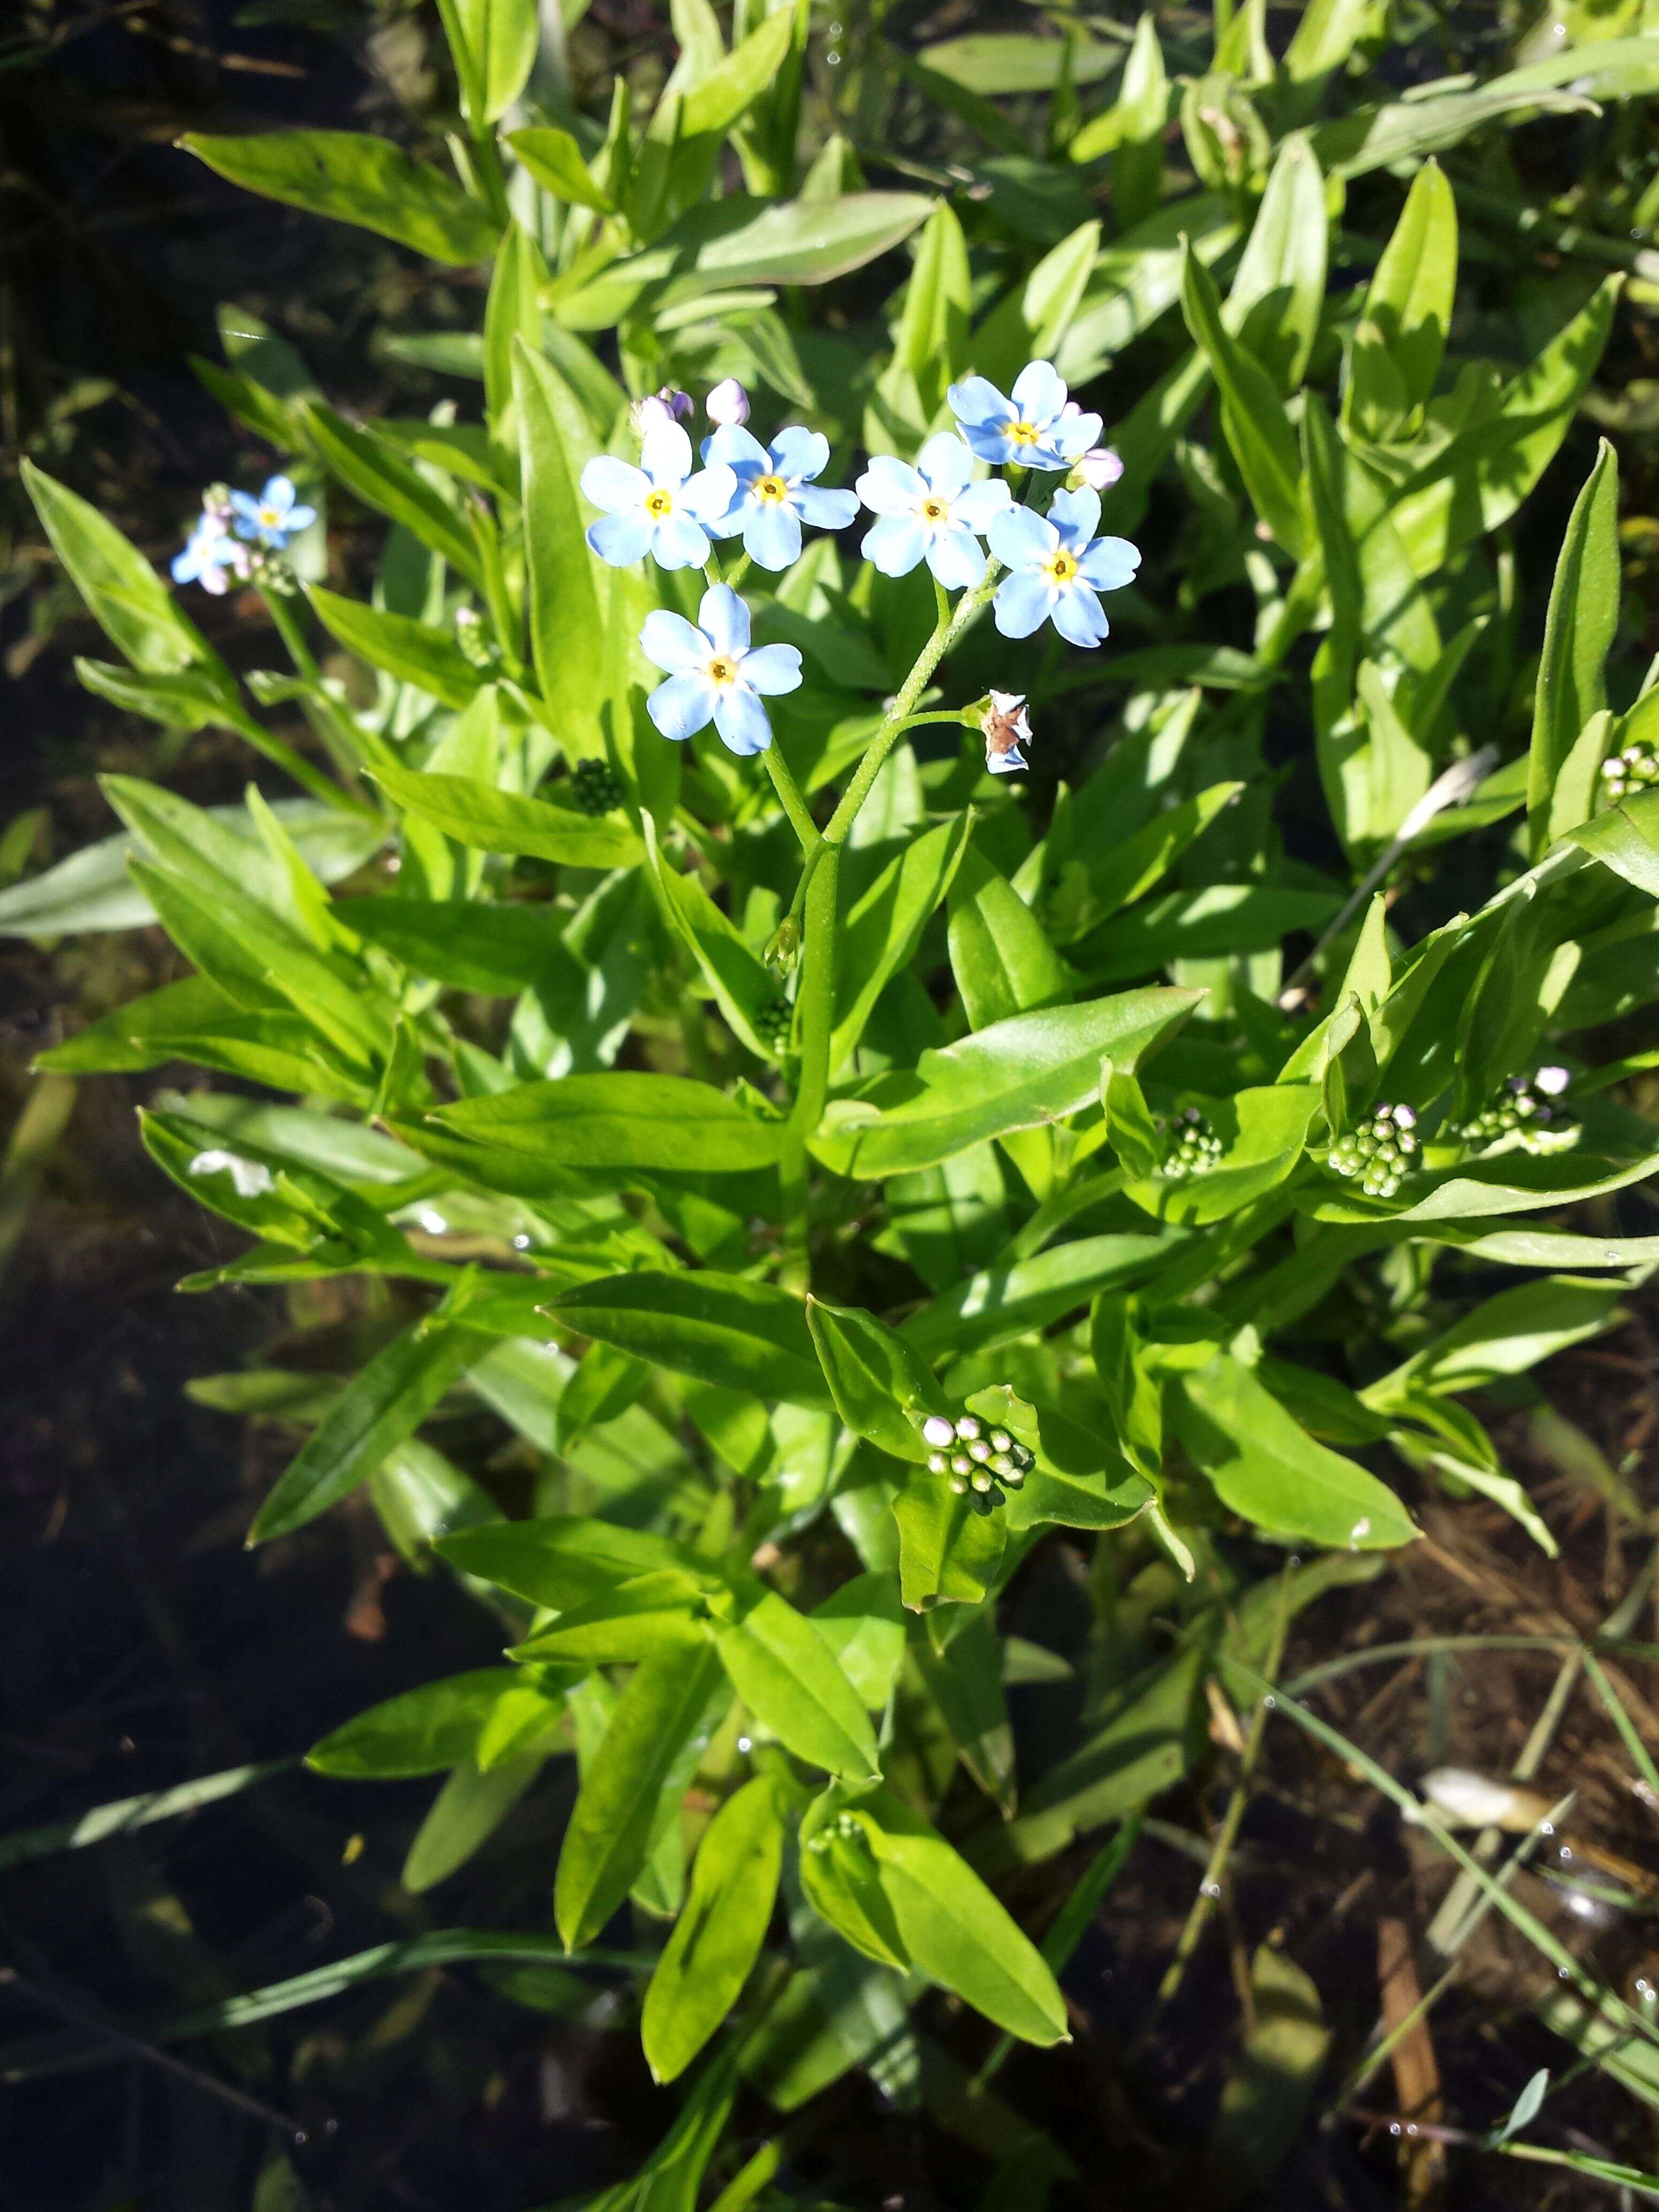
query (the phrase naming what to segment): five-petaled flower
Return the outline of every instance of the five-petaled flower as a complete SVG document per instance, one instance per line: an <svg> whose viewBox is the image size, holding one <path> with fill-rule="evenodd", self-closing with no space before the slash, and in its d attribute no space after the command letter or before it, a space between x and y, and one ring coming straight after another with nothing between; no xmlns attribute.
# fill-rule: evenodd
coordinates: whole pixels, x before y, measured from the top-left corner
<svg viewBox="0 0 1659 2212"><path fill-rule="evenodd" d="M647 424L639 467L611 455L599 455L584 468L580 487L591 504L603 510L601 519L588 526L586 535L590 548L611 566L629 566L648 552L661 568L673 569L704 566L710 557L709 533L733 497L734 482L730 470L718 465L692 475L692 447L684 429L665 415Z"/></svg>
<svg viewBox="0 0 1659 2212"><path fill-rule="evenodd" d="M737 422L724 424L703 444L702 453L711 470L723 464L737 479L734 495L716 530L722 538L742 534L744 550L757 565L775 572L791 566L800 556L803 523L817 528L839 529L853 520L859 503L854 492L821 489L813 481L829 463L830 447L823 435L794 425L780 431L769 449Z"/></svg>
<svg viewBox="0 0 1659 2212"><path fill-rule="evenodd" d="M863 539L862 552L880 572L896 577L909 573L924 558L939 583L948 589L973 587L984 576L985 559L975 537L985 533L994 514L1009 505L1012 495L1003 480L970 482L975 457L959 436L947 430L927 441L914 467L890 456L876 457L856 483L857 497L879 518Z"/></svg>
<svg viewBox="0 0 1659 2212"><path fill-rule="evenodd" d="M222 510L210 507L199 516L182 550L171 562L171 575L177 585L197 581L212 596L223 596L231 580L246 580L252 567L247 547L231 534Z"/></svg>
<svg viewBox="0 0 1659 2212"><path fill-rule="evenodd" d="M1067 387L1049 362L1039 361L1028 364L1015 380L1011 398L1004 395L984 377L972 376L949 387L948 402L963 426L963 434L975 454L993 465L1018 465L1046 471L1067 470L1097 443L1103 425L1100 416L1067 408Z"/></svg>
<svg viewBox="0 0 1659 2212"><path fill-rule="evenodd" d="M235 490L229 495L236 536L274 552L284 550L293 536L307 527L317 518L314 507L296 502L295 487L286 475L277 475L269 479L258 496Z"/></svg>
<svg viewBox="0 0 1659 2212"><path fill-rule="evenodd" d="M1024 507L1006 508L993 518L988 536L992 551L1010 572L997 589L994 603L996 627L1006 637L1024 638L1050 618L1060 635L1079 647L1096 647L1108 635L1109 625L1097 594L1126 586L1135 574L1140 557L1137 548L1122 538L1094 536L1101 512L1098 495L1085 489L1057 493L1046 519Z"/></svg>
<svg viewBox="0 0 1659 2212"><path fill-rule="evenodd" d="M698 626L660 608L646 616L640 641L648 659L667 672L667 679L649 696L647 709L658 730L667 738L683 742L712 720L722 742L734 753L748 756L765 750L772 742L772 729L761 696L793 692L801 683L801 655L793 645L774 644L751 649L750 610L728 585L716 584L701 598Z"/></svg>
<svg viewBox="0 0 1659 2212"><path fill-rule="evenodd" d="M980 723L985 738L987 769L994 775L1025 770L1029 765L1021 748L1033 738L1024 695L991 690Z"/></svg>

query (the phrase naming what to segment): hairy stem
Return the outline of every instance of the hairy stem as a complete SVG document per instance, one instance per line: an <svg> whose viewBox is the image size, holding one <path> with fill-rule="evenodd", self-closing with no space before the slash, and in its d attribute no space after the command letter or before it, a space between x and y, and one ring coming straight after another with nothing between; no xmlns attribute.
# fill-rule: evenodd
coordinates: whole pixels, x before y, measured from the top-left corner
<svg viewBox="0 0 1659 2212"><path fill-rule="evenodd" d="M811 854L819 843L819 836L808 805L775 741L763 756L777 795L801 842L803 852Z"/></svg>

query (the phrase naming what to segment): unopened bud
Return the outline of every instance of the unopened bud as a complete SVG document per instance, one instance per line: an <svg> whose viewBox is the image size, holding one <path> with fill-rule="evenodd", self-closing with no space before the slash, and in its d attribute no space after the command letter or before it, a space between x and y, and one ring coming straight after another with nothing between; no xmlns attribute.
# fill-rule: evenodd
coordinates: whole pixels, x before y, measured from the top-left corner
<svg viewBox="0 0 1659 2212"><path fill-rule="evenodd" d="M736 379L729 378L720 382L709 392L705 402L705 412L708 420L718 427L744 425L749 418L750 404L746 391Z"/></svg>
<svg viewBox="0 0 1659 2212"><path fill-rule="evenodd" d="M636 434L642 439L651 429L690 418L693 410L689 395L672 386L665 386L658 392L637 401L630 410L630 418Z"/></svg>
<svg viewBox="0 0 1659 2212"><path fill-rule="evenodd" d="M929 1445L937 1448L947 1447L954 1442L956 1433L953 1424L945 1417L933 1414L925 1420L922 1426L922 1437Z"/></svg>
<svg viewBox="0 0 1659 2212"><path fill-rule="evenodd" d="M1086 453L1073 465L1067 479L1068 489L1088 488L1098 494L1115 485L1124 474L1124 463L1117 453L1109 447L1099 447Z"/></svg>

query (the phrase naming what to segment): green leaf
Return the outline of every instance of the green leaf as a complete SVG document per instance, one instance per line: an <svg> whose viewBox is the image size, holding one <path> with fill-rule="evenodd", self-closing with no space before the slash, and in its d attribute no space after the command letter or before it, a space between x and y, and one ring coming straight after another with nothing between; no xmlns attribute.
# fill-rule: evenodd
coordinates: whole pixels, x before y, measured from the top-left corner
<svg viewBox="0 0 1659 2212"><path fill-rule="evenodd" d="M248 1534L251 1545L289 1534L327 1510L368 1478L394 1448L410 1437L487 1347L486 1340L453 1317L464 1310L464 1302L453 1292L441 1306L392 1340L363 1367L334 1403L266 1498Z"/></svg>
<svg viewBox="0 0 1659 2212"><path fill-rule="evenodd" d="M901 1592L905 1607L921 1611L940 1602L982 1603L1000 1565L1008 1533L1004 1514L981 1509L973 1492L960 1496L951 1490L948 1475L921 1469L908 1474L892 1507L899 1533Z"/></svg>
<svg viewBox="0 0 1659 2212"><path fill-rule="evenodd" d="M1028 1259L1002 1263L983 1271L942 1294L903 1324L902 1334L921 1351L933 1357L948 1352L958 1355L986 1343L1017 1337L1046 1326L1083 1305L1104 1286L1124 1287L1150 1274L1174 1248L1176 1238L1121 1233L1081 1239L1054 1246Z"/></svg>
<svg viewBox="0 0 1659 2212"><path fill-rule="evenodd" d="M1659 793L1648 793L1625 800L1568 832L1571 842L1647 895L1659 899ZM0 911L3 911L3 895L0 895Z"/></svg>
<svg viewBox="0 0 1659 2212"><path fill-rule="evenodd" d="M830 1063L832 1074L852 1055L882 989L913 957L927 920L949 890L967 846L971 818L964 813L924 833L884 868L841 922L838 928L837 966L847 987L831 1039Z"/></svg>
<svg viewBox="0 0 1659 2212"><path fill-rule="evenodd" d="M305 403L304 422L308 443L322 463L361 500L408 531L419 543L441 556L465 580L482 588L483 578L475 541L456 504L405 460L392 443L314 401Z"/></svg>
<svg viewBox="0 0 1659 2212"><path fill-rule="evenodd" d="M567 1951L580 1948L599 1933L623 1901L645 1865L664 1786L691 1744L706 1738L724 1681L720 1658L712 1645L700 1653L672 1652L644 1662L635 1669L618 1700L598 1751L587 1765L560 1853L555 1887L555 1917Z"/></svg>
<svg viewBox="0 0 1659 2212"><path fill-rule="evenodd" d="M558 983L582 975L558 933L562 916L546 905L487 904L478 901L374 896L339 902L332 910L343 926L392 955L414 974L457 988L495 995L511 995L556 978Z"/></svg>
<svg viewBox="0 0 1659 2212"><path fill-rule="evenodd" d="M629 1663L676 1651L695 1649L708 1642L708 1630L700 1610L704 1587L699 1578L675 1567L654 1571L620 1583L601 1597L562 1613L557 1620L512 1648L511 1656L519 1662L572 1662L585 1666Z"/></svg>
<svg viewBox="0 0 1659 2212"><path fill-rule="evenodd" d="M1128 1184L1125 1195L1158 1218L1188 1225L1206 1224L1229 1217L1285 1182L1296 1169L1322 1098L1319 1085L1282 1083L1239 1091L1230 1098L1205 1100L1202 1110L1224 1149L1206 1173L1186 1181L1168 1181L1160 1176Z"/></svg>
<svg viewBox="0 0 1659 2212"><path fill-rule="evenodd" d="M24 458L20 473L58 559L101 628L135 669L151 675L171 675L195 667L214 675L234 697L234 687L216 655L179 609L167 587L137 549L100 512Z"/></svg>
<svg viewBox="0 0 1659 2212"><path fill-rule="evenodd" d="M585 541L579 476L597 449L577 398L554 366L520 344L514 350L514 389L520 432L525 542L532 654L544 699L577 728L598 731L597 708L605 691L605 623L593 563Z"/></svg>
<svg viewBox="0 0 1659 2212"><path fill-rule="evenodd" d="M335 641L359 659L417 688L458 712L470 704L483 680L448 634L413 617L364 605L313 585L307 593L314 611Z"/></svg>
<svg viewBox="0 0 1659 2212"><path fill-rule="evenodd" d="M402 1870L402 1886L411 1893L422 1893L459 1869L503 1822L537 1777L544 1760L540 1753L531 1753L483 1771L469 1761L454 1768L413 1838Z"/></svg>
<svg viewBox="0 0 1659 2212"><path fill-rule="evenodd" d="M726 1021L749 1049L769 1060L776 1057L773 1046L757 1026L764 1014L778 1006L781 995L777 981L695 877L673 867L662 855L649 815L643 817L649 874L659 903L672 930L688 949Z"/></svg>
<svg viewBox="0 0 1659 2212"><path fill-rule="evenodd" d="M1317 932L1335 915L1341 902L1337 895L1311 889L1282 888L1272 882L1218 883L1196 890L1173 892L1117 916L1081 942L1072 954L1075 965L1097 981L1121 981L1153 972L1176 960L1219 957L1277 948L1286 935L1297 931Z"/></svg>
<svg viewBox="0 0 1659 2212"><path fill-rule="evenodd" d="M974 1614L939 1651L926 1632L913 1636L910 1647L919 1671L954 1739L961 1761L977 1786L997 1804L1006 1819L1012 1814L1016 1798L1014 1739L1002 1685L1003 1648L988 1610Z"/></svg>
<svg viewBox="0 0 1659 2212"><path fill-rule="evenodd" d="M233 687L221 674L195 666L173 674L161 675L77 657L73 666L82 687L126 712L139 714L167 728L192 732L205 727L238 728L240 709Z"/></svg>
<svg viewBox="0 0 1659 2212"><path fill-rule="evenodd" d="M1372 1385L1364 1394L1368 1403L1387 1409L1398 1405L1407 1390L1455 1392L1483 1387L1501 1377L1522 1374L1558 1352L1598 1334L1626 1318L1617 1303L1626 1286L1565 1275L1522 1284L1485 1300L1448 1330Z"/></svg>
<svg viewBox="0 0 1659 2212"><path fill-rule="evenodd" d="M1224 428L1256 514L1284 549L1297 557L1307 549L1299 484L1300 464L1297 437L1277 389L1265 369L1236 342L1225 326L1214 283L1197 254L1189 248L1185 256L1181 297L1189 331L1207 360L1222 396Z"/></svg>
<svg viewBox="0 0 1659 2212"><path fill-rule="evenodd" d="M717 1632L715 1641L721 1662L744 1705L796 1756L854 1784L878 1779L880 1762L874 1735L860 1698L842 1669L831 1646L811 1622L775 1592L768 1592L740 1620Z"/></svg>
<svg viewBox="0 0 1659 2212"><path fill-rule="evenodd" d="M179 143L233 183L271 198L376 232L439 262L462 266L488 260L495 252L500 229L485 208L435 168L413 161L386 137L325 131L292 131L236 138L187 134Z"/></svg>
<svg viewBox="0 0 1659 2212"><path fill-rule="evenodd" d="M720 1091L690 1079L631 1070L570 1075L554 1081L526 1083L499 1093L468 1099L436 1110L431 1118L463 1138L526 1152L542 1160L576 1167L674 1170L705 1173L747 1173L777 1160L785 1124L760 1120Z"/></svg>
<svg viewBox="0 0 1659 2212"><path fill-rule="evenodd" d="M535 61L540 28L536 0L441 0L440 13L456 67L464 113L477 132L492 125L514 105L525 88Z"/></svg>
<svg viewBox="0 0 1659 2212"><path fill-rule="evenodd" d="M1028 360L1051 358L1060 350L1071 324L1079 310L1099 258L1100 223L1092 220L1080 224L1039 261L1028 277L1005 297L973 332L965 350L978 372L1003 387L1011 383Z"/></svg>
<svg viewBox="0 0 1659 2212"><path fill-rule="evenodd" d="M1146 1179L1157 1174L1162 1162L1163 1146L1158 1128L1138 1080L1109 1059L1103 1062L1101 1094L1107 1139L1127 1176Z"/></svg>
<svg viewBox="0 0 1659 2212"><path fill-rule="evenodd" d="M502 791L474 777L412 771L389 766L377 767L374 775L390 799L463 844L489 851L523 854L572 866L601 869L634 865L642 858L644 848L637 834L624 823L586 815L574 808Z"/></svg>
<svg viewBox="0 0 1659 2212"><path fill-rule="evenodd" d="M1081 1109L1095 1096L1103 1056L1128 1066L1188 1014L1201 995L1199 992L1153 988L1081 1006L1031 1012L997 1024L947 1048L924 1052L914 1076L882 1079L874 1098L832 1103L811 1145L816 1155L838 1174L872 1179L933 1166L976 1143L1018 1129L1041 1126Z"/></svg>
<svg viewBox="0 0 1659 2212"><path fill-rule="evenodd" d="M775 1782L762 1775L744 1784L723 1806L704 1834L693 1869L690 1893L646 1991L641 2034L647 2060L658 2081L673 2080L695 2058L738 2000L759 1954L775 1903L781 1871L784 1829Z"/></svg>
<svg viewBox="0 0 1659 2212"><path fill-rule="evenodd" d="M931 1826L885 1790L848 1808L867 1835L899 1932L917 1972L960 1996L1012 2035L1042 2046L1068 2039L1066 2007L1051 1971L989 1889Z"/></svg>
<svg viewBox="0 0 1659 2212"><path fill-rule="evenodd" d="M1367 0L1308 0L1284 55L1282 67L1285 77L1295 85L1316 83L1343 66L1367 25Z"/></svg>
<svg viewBox="0 0 1659 2212"><path fill-rule="evenodd" d="M799 1870L802 1893L814 1912L860 1954L904 1973L911 1964L881 1882L866 1832L858 1821L843 1817L848 1793L834 1784L811 1804L800 1822Z"/></svg>
<svg viewBox="0 0 1659 2212"><path fill-rule="evenodd" d="M1430 398L1442 362L1455 298L1458 255L1457 219L1454 193L1439 164L1431 159L1419 169L1366 293L1363 325L1374 331L1390 370L1400 410L1420 406ZM1396 410L1384 409L1366 388L1368 350L1357 339L1352 372L1358 388L1349 394L1356 426L1367 436L1386 435L1397 426Z"/></svg>
<svg viewBox="0 0 1659 2212"><path fill-rule="evenodd" d="M1318 164L1304 139L1293 137L1284 141L1272 170L1222 318L1244 354L1266 369L1281 394L1293 393L1301 384L1319 327L1326 283L1328 232L1324 183Z"/></svg>
<svg viewBox="0 0 1659 2212"><path fill-rule="evenodd" d="M801 1302L769 1285L708 1270L669 1274L642 1271L584 1285L555 1298L547 1310L563 1326L704 1382L767 1399L825 1408L831 1402Z"/></svg>
<svg viewBox="0 0 1659 2212"><path fill-rule="evenodd" d="M483 1728L501 1699L521 1679L514 1668L495 1668L473 1671L433 1682L378 1705L330 1733L307 1754L307 1764L320 1772L347 1779L380 1779L422 1776L455 1766L473 1758Z"/></svg>
<svg viewBox="0 0 1659 2212"><path fill-rule="evenodd" d="M568 131L554 126L535 126L504 134L503 141L540 186L564 203L588 207L604 215L613 212L613 202L593 178L574 137Z"/></svg>
<svg viewBox="0 0 1659 2212"><path fill-rule="evenodd" d="M948 945L951 969L972 1029L983 1030L1016 1015L1056 1004L1069 997L1074 979L1034 915L1011 883L977 851L969 851L949 891Z"/></svg>
<svg viewBox="0 0 1659 2212"><path fill-rule="evenodd" d="M1242 782L1221 782L1157 814L1106 854L1088 865L1086 894L1079 902L1074 918L1068 915L1067 938L1077 938L1141 897L1164 877L1219 812L1246 788Z"/></svg>
<svg viewBox="0 0 1659 2212"><path fill-rule="evenodd" d="M690 1565L689 1556L665 1537L605 1521L574 1515L465 1528L435 1539L434 1548L451 1565L538 1605L568 1612L603 1599L623 1583L644 1575Z"/></svg>
<svg viewBox="0 0 1659 2212"><path fill-rule="evenodd" d="M1054 90L1064 68L1073 84L1087 84L1108 75L1118 62L1117 46L1086 40L1067 40L1021 33L976 33L924 46L919 58L928 70L970 91L988 96Z"/></svg>
<svg viewBox="0 0 1659 2212"><path fill-rule="evenodd" d="M905 1638L902 1609L896 1585L891 1574L871 1571L852 1578L817 1607L811 1616L815 1627L828 1644L866 1708L878 1712L887 1705L903 1655Z"/></svg>
<svg viewBox="0 0 1659 2212"><path fill-rule="evenodd" d="M808 1297L805 1316L839 1416L847 1426L896 1457L919 1462L927 1460L930 1448L921 1438L919 1424L929 1414L948 1414L949 1407L929 1368L908 1341L866 1311L830 1305Z"/></svg>
<svg viewBox="0 0 1659 2212"><path fill-rule="evenodd" d="M1009 1493L1003 1511L1011 1534L1045 1523L1097 1529L1121 1528L1137 1516L1154 1498L1153 1487L1131 1464L1108 1421L1097 1414L1092 1428L1053 1407L1030 1403L1003 1385L975 1391L968 1401L969 1410L1013 1435L1034 1454L1036 1463L1020 1489Z"/></svg>
<svg viewBox="0 0 1659 2212"><path fill-rule="evenodd" d="M1552 586L1536 687L1528 768L1528 805L1530 855L1537 860L1555 840L1586 820L1595 808L1596 759L1589 763L1588 774L1564 775L1585 724L1606 706L1605 662L1618 626L1621 563L1618 538L1618 465L1614 448L1603 439L1591 474L1572 509Z"/></svg>
<svg viewBox="0 0 1659 2212"><path fill-rule="evenodd" d="M1204 1368L1178 1378L1176 1426L1185 1449L1213 1484L1224 1505L1272 1534L1341 1548L1380 1550L1408 1541L1418 1533L1394 1493L1358 1465L1316 1442L1240 1362L1222 1353Z"/></svg>
<svg viewBox="0 0 1659 2212"><path fill-rule="evenodd" d="M789 50L794 31L793 9L785 6L767 15L726 55L696 81L684 94L680 117L680 142L723 137L776 77Z"/></svg>

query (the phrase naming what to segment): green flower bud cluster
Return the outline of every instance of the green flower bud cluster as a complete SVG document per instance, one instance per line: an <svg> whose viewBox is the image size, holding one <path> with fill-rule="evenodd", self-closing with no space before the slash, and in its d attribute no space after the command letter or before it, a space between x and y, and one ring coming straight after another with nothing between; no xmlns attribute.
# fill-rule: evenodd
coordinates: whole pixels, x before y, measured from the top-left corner
<svg viewBox="0 0 1659 2212"><path fill-rule="evenodd" d="M464 606L458 611L455 618L455 635L459 648L470 665L481 672L492 672L499 667L501 655L487 632L483 618L477 610Z"/></svg>
<svg viewBox="0 0 1659 2212"><path fill-rule="evenodd" d="M1509 1077L1491 1103L1465 1122L1448 1124L1446 1134L1452 1140L1470 1147L1488 1146L1517 1132L1526 1150L1542 1152L1563 1149L1576 1140L1578 1125L1569 1111L1558 1103L1571 1081L1567 1069L1547 1065L1528 1076Z"/></svg>
<svg viewBox="0 0 1659 2212"><path fill-rule="evenodd" d="M1364 1194L1385 1199L1395 1196L1418 1151L1414 1112L1409 1106L1383 1103L1352 1132L1339 1139L1330 1150L1328 1164L1334 1172L1346 1177L1358 1176Z"/></svg>
<svg viewBox="0 0 1659 2212"><path fill-rule="evenodd" d="M972 1497L976 1510L988 1511L1004 1502L1003 1490L1021 1488L1035 1461L1032 1453L1000 1428L990 1428L969 1413L952 1420L942 1416L931 1416L923 1423L922 1436L932 1449L927 1463L932 1473L949 1474L951 1492Z"/></svg>
<svg viewBox="0 0 1659 2212"><path fill-rule="evenodd" d="M806 1843L805 1848L816 1854L823 1854L830 1849L833 1841L867 1844L868 1838L862 1824L853 1814L842 1811L833 1819L825 1821Z"/></svg>
<svg viewBox="0 0 1659 2212"><path fill-rule="evenodd" d="M251 545L246 548L246 580L258 588L276 597L287 599L296 596L300 589L299 581L289 562L280 553L261 546Z"/></svg>
<svg viewBox="0 0 1659 2212"><path fill-rule="evenodd" d="M623 784L605 761L596 757L585 757L577 763L571 775L572 799L580 811L592 817L600 817L621 806L624 797Z"/></svg>
<svg viewBox="0 0 1659 2212"><path fill-rule="evenodd" d="M1224 1147L1196 1107L1188 1107L1176 1113L1169 1126L1170 1146L1161 1170L1166 1180L1182 1180L1206 1174L1218 1165Z"/></svg>
<svg viewBox="0 0 1659 2212"><path fill-rule="evenodd" d="M752 1021L756 1034L773 1052L781 1054L787 1049L792 1032L793 1009L790 1000L780 994L769 1001L758 1010Z"/></svg>
<svg viewBox="0 0 1659 2212"><path fill-rule="evenodd" d="M1651 744L1639 742L1603 761L1599 772L1601 798L1609 804L1634 793L1659 785L1659 752Z"/></svg>

